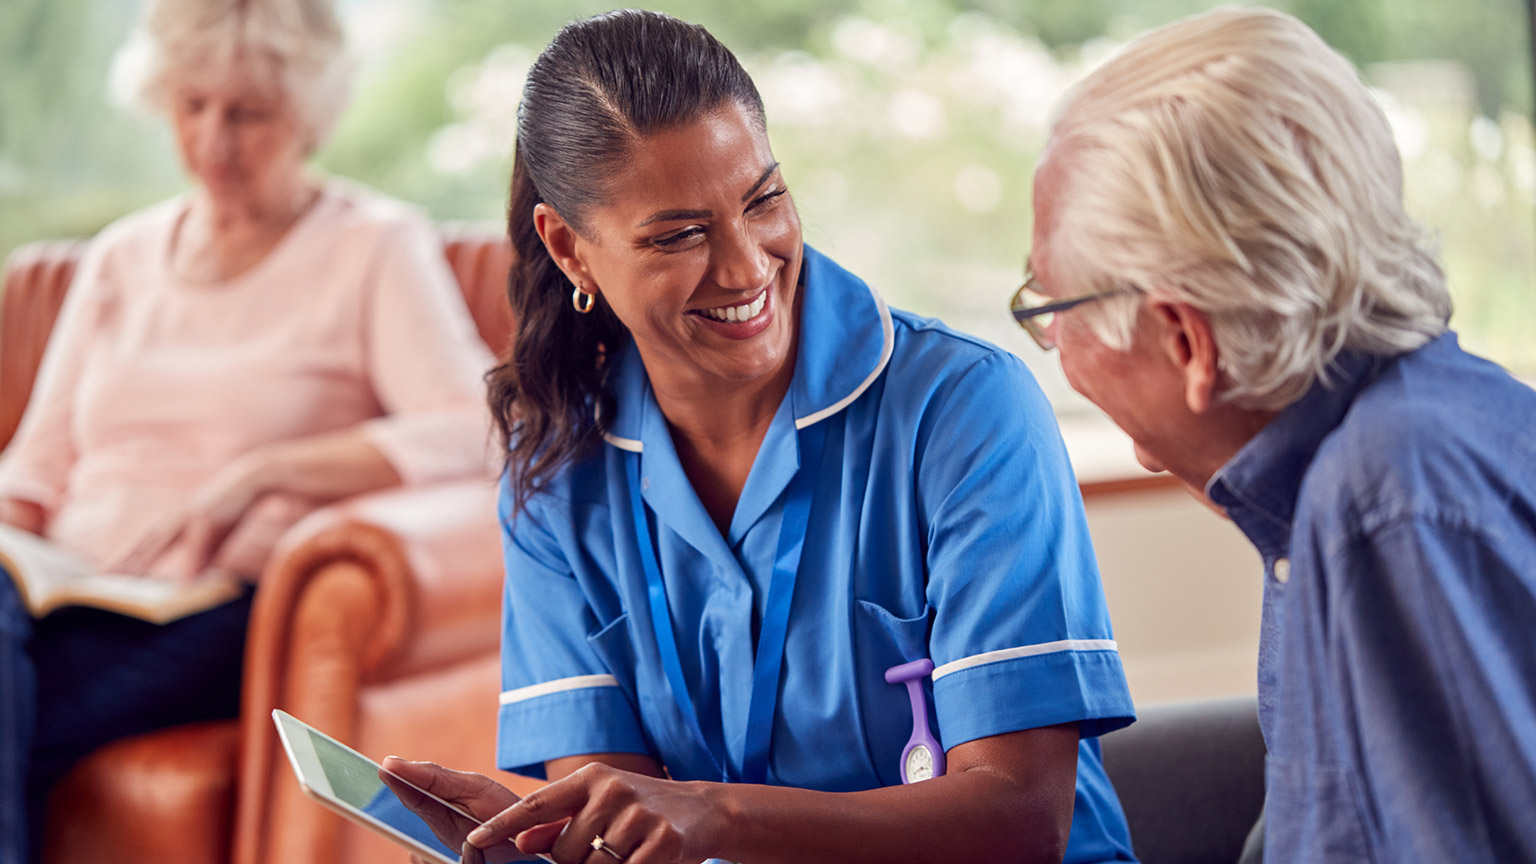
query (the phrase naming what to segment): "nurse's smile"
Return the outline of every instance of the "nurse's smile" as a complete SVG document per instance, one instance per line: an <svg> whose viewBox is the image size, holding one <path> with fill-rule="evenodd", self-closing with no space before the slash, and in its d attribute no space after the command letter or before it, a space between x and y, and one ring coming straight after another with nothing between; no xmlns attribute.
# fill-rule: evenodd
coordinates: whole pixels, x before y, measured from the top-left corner
<svg viewBox="0 0 1536 864"><path fill-rule="evenodd" d="M754 298L742 304L717 306L705 309L691 310L688 314L697 318L711 331L732 339L745 339L753 337L767 329L771 324L775 310L771 300L771 292L765 289Z"/></svg>

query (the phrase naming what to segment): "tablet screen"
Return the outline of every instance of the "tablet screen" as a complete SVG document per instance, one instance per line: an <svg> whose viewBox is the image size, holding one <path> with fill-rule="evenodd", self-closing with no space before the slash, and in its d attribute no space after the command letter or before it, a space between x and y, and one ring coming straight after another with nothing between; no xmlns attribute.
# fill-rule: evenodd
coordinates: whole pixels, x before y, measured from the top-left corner
<svg viewBox="0 0 1536 864"><path fill-rule="evenodd" d="M388 772L389 783L381 779L381 766L284 712L274 712L295 768L306 789L353 818L401 843L403 837L415 842L404 844L425 850L444 861L457 862L464 838L479 822ZM524 854L508 841L484 851L486 863L540 860L540 856Z"/></svg>
<svg viewBox="0 0 1536 864"><path fill-rule="evenodd" d="M403 803L379 777L378 770L370 760L361 759L329 738L308 730L315 753L336 798L454 860L459 858L459 849L451 849L437 837L425 821Z"/></svg>

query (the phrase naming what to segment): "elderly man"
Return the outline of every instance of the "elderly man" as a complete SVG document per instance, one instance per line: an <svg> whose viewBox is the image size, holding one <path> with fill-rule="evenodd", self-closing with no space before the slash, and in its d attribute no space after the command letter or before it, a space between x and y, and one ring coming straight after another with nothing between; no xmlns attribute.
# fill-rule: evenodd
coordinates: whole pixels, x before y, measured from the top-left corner
<svg viewBox="0 0 1536 864"><path fill-rule="evenodd" d="M1064 97L1036 175L1032 273L1014 301L1014 315L1045 349L1058 348L1067 378L1129 434L1145 467L1169 471L1227 513L1263 555L1265 587L1259 670L1260 718L1269 750L1266 860L1284 862L1536 862L1536 394L1495 365L1462 351L1447 324L1451 308L1441 268L1402 203L1400 160L1386 119L1352 67L1299 21L1273 11L1222 9L1149 32L1087 77Z"/></svg>

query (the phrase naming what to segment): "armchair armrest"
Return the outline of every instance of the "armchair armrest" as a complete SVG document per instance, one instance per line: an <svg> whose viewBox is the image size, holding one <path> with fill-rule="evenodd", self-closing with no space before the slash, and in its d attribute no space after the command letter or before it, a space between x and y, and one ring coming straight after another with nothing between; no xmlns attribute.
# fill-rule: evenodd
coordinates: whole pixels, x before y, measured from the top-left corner
<svg viewBox="0 0 1536 864"><path fill-rule="evenodd" d="M371 707L367 701L402 680L441 678L448 682L435 699L484 701L466 709L488 763L492 749L503 571L494 485L483 480L372 493L320 509L288 530L260 580L247 641L241 723L243 740L234 857L236 862L329 860L343 845L342 824L299 795L273 731L270 710L278 707L363 750L372 743L362 740L387 723L390 737L412 739L440 733L441 705L422 704L419 718L409 709Z"/></svg>
<svg viewBox="0 0 1536 864"><path fill-rule="evenodd" d="M359 496L319 509L295 525L282 537L262 578L248 643L256 644L281 635L281 629L291 625L296 600L320 571L337 562L352 562L369 571L380 599L359 657L363 674L396 675L446 662L498 645L503 566L494 484L483 481L464 481L421 487L397 488ZM259 674L270 657L247 653L246 675Z"/></svg>

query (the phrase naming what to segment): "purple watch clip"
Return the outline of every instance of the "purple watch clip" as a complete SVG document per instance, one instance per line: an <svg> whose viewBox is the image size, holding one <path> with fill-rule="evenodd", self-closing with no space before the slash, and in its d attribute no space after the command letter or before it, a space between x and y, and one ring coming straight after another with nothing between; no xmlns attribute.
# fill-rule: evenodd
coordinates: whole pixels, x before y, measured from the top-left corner
<svg viewBox="0 0 1536 864"><path fill-rule="evenodd" d="M931 732L925 696L921 683L935 668L932 660L927 658L891 667L885 673L885 680L891 684L906 684L913 714L913 729L912 734L901 756L900 774L905 785L943 775L945 769L945 755L939 742Z"/></svg>

